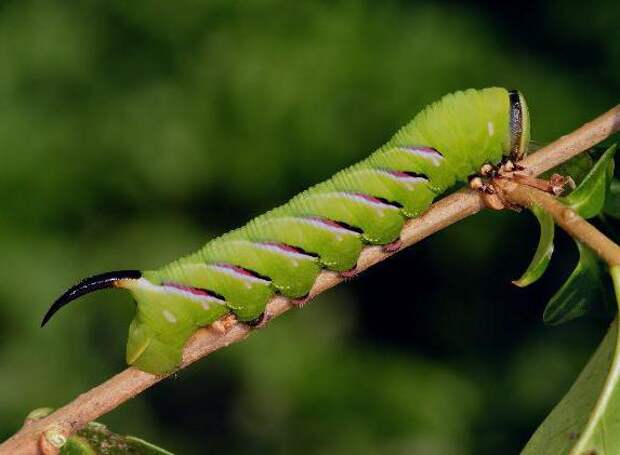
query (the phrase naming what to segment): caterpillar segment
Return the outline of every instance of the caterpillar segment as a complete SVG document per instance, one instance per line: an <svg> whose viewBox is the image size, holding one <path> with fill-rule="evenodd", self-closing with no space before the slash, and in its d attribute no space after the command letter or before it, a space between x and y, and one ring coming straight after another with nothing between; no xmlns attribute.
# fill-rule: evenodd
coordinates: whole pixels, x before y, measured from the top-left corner
<svg viewBox="0 0 620 455"><path fill-rule="evenodd" d="M253 322L263 314L268 301L276 294L293 299L305 299L322 269L340 272L345 276L353 270L364 245L382 245L389 250L398 249L400 231L406 220L424 212L436 197L478 171L484 163L496 164L506 156L517 159L524 155L529 141L529 117L525 100L519 92L496 87L453 93L428 106L368 158L336 174L332 178L301 193L285 204L252 220L242 227L210 241L199 251L154 271L122 271L100 275L87 279L70 289L53 304L43 319L43 325L60 308L81 295L99 289L114 287L129 290L136 302L136 314L130 326L126 354L127 362L142 370L157 374L166 374L178 367L184 343L200 327L212 324L224 315L232 313L241 321Z"/></svg>

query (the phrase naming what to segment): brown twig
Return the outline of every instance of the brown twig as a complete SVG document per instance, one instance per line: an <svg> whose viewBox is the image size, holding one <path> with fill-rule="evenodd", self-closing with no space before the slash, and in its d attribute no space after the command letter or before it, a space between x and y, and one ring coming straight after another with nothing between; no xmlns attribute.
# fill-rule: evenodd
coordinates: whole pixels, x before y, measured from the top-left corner
<svg viewBox="0 0 620 455"><path fill-rule="evenodd" d="M27 425L0 446L0 454L38 454L38 443L43 433L51 428L67 437L91 421L112 410L164 378L143 372L130 367L98 386L79 396L72 402L59 409L47 417ZM550 144L520 163L528 169L531 175L537 175L548 170L595 145L620 129L620 104L611 110L582 127ZM444 228L481 210L484 204L479 194L465 190L447 197L434 204L424 215L408 222L401 233L402 246L407 247ZM181 369L212 352L246 338L252 330L246 325L229 320L217 329L212 327L201 329L190 339L184 349ZM359 259L357 268L360 272L394 254L380 247L366 247ZM343 279L333 272L322 272L311 291L310 298L340 283ZM268 319L278 316L294 306L290 301L282 297L275 297L268 305L266 313Z"/></svg>
<svg viewBox="0 0 620 455"><path fill-rule="evenodd" d="M549 193L530 186L523 185L507 179L499 179L495 183L501 190L503 197L510 203L525 207L539 206L553 217L557 224L563 228L566 232L589 247L610 266L620 265L620 247L608 238L587 221L576 213L573 209L565 205Z"/></svg>
<svg viewBox="0 0 620 455"><path fill-rule="evenodd" d="M520 163L533 175L539 175L553 168L584 151L601 142L614 133L620 131L620 104L595 119L569 134L561 137L550 144L542 148L536 153L530 155Z"/></svg>

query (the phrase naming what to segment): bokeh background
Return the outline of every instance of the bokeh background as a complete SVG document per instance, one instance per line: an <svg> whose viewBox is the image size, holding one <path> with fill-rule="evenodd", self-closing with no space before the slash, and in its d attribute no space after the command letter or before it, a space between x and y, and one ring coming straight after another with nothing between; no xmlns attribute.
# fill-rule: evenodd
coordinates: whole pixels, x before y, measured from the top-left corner
<svg viewBox="0 0 620 455"><path fill-rule="evenodd" d="M132 0L0 0L0 440L15 432L31 408L61 405L123 368L126 333L133 309L128 295L112 291L90 296L62 312L44 331L38 327L42 314L61 290L84 276L112 269L150 269L194 250L211 237L236 226L370 153L426 104L455 89L496 85L522 89L530 103L535 141L546 143L617 103L620 90L620 2L604 0L593 5L575 1L513 2L469 2L213 0ZM441 232L271 324L269 328L194 365L102 418L113 430L142 437L178 453L489 454L517 452L574 379L605 330L605 317L590 317L558 327L544 327L540 316L547 300L567 276L577 255L570 240L560 234L552 267L543 280L524 291L509 284L526 267L537 240L537 223L528 214L484 213Z"/></svg>

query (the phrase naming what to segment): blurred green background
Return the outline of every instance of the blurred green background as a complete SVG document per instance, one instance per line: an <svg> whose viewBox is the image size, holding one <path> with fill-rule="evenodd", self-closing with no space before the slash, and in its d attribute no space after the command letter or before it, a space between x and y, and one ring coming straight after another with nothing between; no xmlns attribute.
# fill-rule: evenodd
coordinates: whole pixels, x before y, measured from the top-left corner
<svg viewBox="0 0 620 455"><path fill-rule="evenodd" d="M15 432L31 408L61 405L124 367L124 343L133 308L128 295L112 291L90 296L64 311L44 330L38 328L42 314L63 289L88 274L123 268L150 269L194 250L211 237L236 226L370 153L426 104L455 89L496 85L521 89L529 100L535 141L546 143L617 103L620 90L620 2L605 0L593 5L575 1L513 2L298 1L254 0L52 1L0 0L0 440ZM559 327L545 327L540 320L544 304L568 273L577 255L569 239L560 235L552 268L542 281L524 291L509 284L525 269L537 240L537 224L528 214L484 213L445 230L321 297L300 311L291 312L245 342L216 353L102 418L114 430L139 436L178 453L485 454L516 453L573 380L605 330L605 318L590 317Z"/></svg>

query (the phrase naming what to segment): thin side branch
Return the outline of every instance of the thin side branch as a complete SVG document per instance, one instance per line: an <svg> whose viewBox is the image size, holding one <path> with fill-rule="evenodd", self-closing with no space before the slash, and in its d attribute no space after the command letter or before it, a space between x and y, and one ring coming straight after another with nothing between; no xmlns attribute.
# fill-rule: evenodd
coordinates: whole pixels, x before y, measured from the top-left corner
<svg viewBox="0 0 620 455"><path fill-rule="evenodd" d="M572 209L561 202L550 194L529 186L522 185L510 180L499 180L495 183L501 188L503 196L508 202L525 207L539 206L552 216L557 224L574 238L579 240L589 247L610 266L620 266L620 247L578 214Z"/></svg>
<svg viewBox="0 0 620 455"><path fill-rule="evenodd" d="M130 367L98 386L79 396L72 402L59 409L46 418L28 424L0 446L0 454L31 454L40 453L40 441L44 432L51 429L67 437L85 425L137 395L164 378L140 371ZM620 104L596 119L545 147L522 162L532 175L537 175L550 169L595 145L620 129ZM485 206L479 194L465 190L447 197L434 204L424 215L408 222L401 233L402 247L407 247L448 226L480 211ZM246 325L229 319L213 327L201 329L187 342L183 354L182 368L219 349L246 338L252 330ZM358 260L358 270L362 271L375 264L384 260L392 254L379 247L366 247ZM322 271L310 293L310 299L343 281L338 274ZM294 305L284 297L275 297L267 306L267 318L274 318L287 311Z"/></svg>

